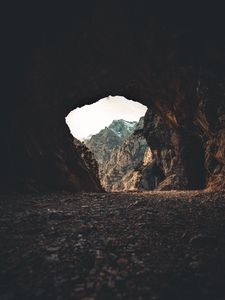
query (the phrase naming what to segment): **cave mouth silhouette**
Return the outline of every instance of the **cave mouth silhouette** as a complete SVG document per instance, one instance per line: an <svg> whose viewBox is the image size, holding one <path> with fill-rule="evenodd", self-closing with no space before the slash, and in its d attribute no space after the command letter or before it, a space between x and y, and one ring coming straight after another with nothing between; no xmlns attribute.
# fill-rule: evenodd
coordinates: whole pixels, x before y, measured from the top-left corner
<svg viewBox="0 0 225 300"><path fill-rule="evenodd" d="M143 134L144 121L144 117L147 111L147 107L139 102L127 99L122 96L108 96L88 105L83 106L71 111L65 119L67 124L74 139L75 148L80 149L81 157L85 160L87 166L92 160L92 166L96 175L99 177L101 184L105 191L110 192L117 191L123 191L140 190L140 184L136 178L141 176L141 169L149 163L152 156L150 155L151 151Z"/></svg>
<svg viewBox="0 0 225 300"><path fill-rule="evenodd" d="M129 100L122 96L108 96L90 104L79 107L71 111L65 118L66 122L69 127L71 132L74 137L80 140L86 139L90 136L98 133L107 126L109 126L114 120L118 120L133 121L138 122L140 118L144 116L147 110L147 107L139 102L131 100Z"/></svg>
<svg viewBox="0 0 225 300"><path fill-rule="evenodd" d="M206 185L205 153L203 140L195 133L191 131L187 132L183 131L181 135L186 136L176 143L181 144L179 149L172 149L173 146L165 144L162 138L167 138L168 129L164 127L158 131L161 136L157 137L158 125L156 120L151 120L155 127L153 131L153 135L148 139L144 133L144 128L142 134L151 153L152 164L149 169L145 170L145 175L148 180L154 182L145 190L152 190L156 189L160 183L170 177L173 171L173 176L184 176L187 182L183 190L193 190L204 189ZM109 96L96 101L89 102L83 106L74 109L70 111L65 118L66 123L75 141L77 139L86 145L93 154L97 162L98 168L102 159L101 155L96 157L95 149L91 149L86 142L94 136L98 136L98 133L111 124L115 120L135 121L137 122L146 115L149 108L137 101L129 100L122 96ZM174 160L165 155L165 150L169 153L176 151L177 161L181 160L183 165L172 171L172 169L168 172L168 165L166 168L165 164L171 164L168 160ZM181 172L184 167L186 175L177 174ZM98 169L98 174L106 172L103 166L101 173ZM101 146L95 145L99 150ZM167 188L165 189L172 190L173 188ZM110 154L115 149L111 149ZM110 155L106 161L110 160ZM134 167L135 171L139 167ZM165 130L162 135L161 131ZM110 142L106 140L106 144ZM183 188L178 187L178 190ZM142 125L144 127L144 121ZM103 183L101 183L104 188ZM109 189L108 191L113 191Z"/></svg>
<svg viewBox="0 0 225 300"><path fill-rule="evenodd" d="M216 17L213 22L211 6L201 19L196 9L182 10L170 8L171 15L166 10L164 15L161 8L155 13L149 5L133 5L129 2L108 4L101 2L96 5L77 7L63 20L60 7L59 14L48 14L45 9L35 16L36 10L27 15L24 10L16 16L10 15L12 25L5 43L7 51L3 71L6 81L3 102L5 107L1 122L1 160L0 181L1 189L13 189L19 185L24 186L36 184L42 186L48 185L65 189L71 187L78 191L86 190L82 181L92 180L74 154L71 136L64 117L73 109L100 99L105 96L118 94L134 100L138 99L159 114L176 132L175 143L177 155L182 149L184 156L177 159L188 158L185 164L185 171L193 183L195 174L205 173L198 170L199 163L195 148L195 138L191 135L196 133L204 139L203 145L205 157L201 154L201 171L204 160L207 170L207 187L220 188L224 186L224 112L224 72L224 49L223 18ZM186 145L191 147L192 151L183 151ZM92 184L88 191L96 189ZM152 129L149 140L153 137ZM46 13L43 19L41 13ZM200 140L199 149L202 149Z"/></svg>
<svg viewBox="0 0 225 300"><path fill-rule="evenodd" d="M172 299L225 299L225 220L224 216L225 208L225 144L225 26L224 9L217 4L195 3L180 1L178 5L168 1L155 10L152 1L88 1L76 0L74 9L66 9L63 4L43 5L30 1L29 5L18 2L17 6L11 5L8 15L4 9L2 43L2 76L5 80L1 92L2 99L0 124L0 194L0 207L1 299ZM206 191L165 192L133 193L103 193L94 173L89 171L73 144L74 140L64 119L72 109L94 102L110 94L118 94L134 100L138 99L150 109L146 121L146 135L150 146L169 171L165 180L170 179L169 184L176 183L176 177L186 180L185 190L208 187Z"/></svg>

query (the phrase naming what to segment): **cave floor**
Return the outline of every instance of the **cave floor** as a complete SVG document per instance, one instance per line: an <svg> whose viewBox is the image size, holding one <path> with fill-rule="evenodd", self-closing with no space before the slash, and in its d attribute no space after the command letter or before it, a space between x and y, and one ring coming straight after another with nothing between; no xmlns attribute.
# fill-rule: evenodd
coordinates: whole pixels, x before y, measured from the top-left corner
<svg viewBox="0 0 225 300"><path fill-rule="evenodd" d="M225 299L225 193L210 193L194 191L190 192L102 193L59 193L40 195L9 195L1 196L0 207L0 300L26 299L128 299Z"/></svg>

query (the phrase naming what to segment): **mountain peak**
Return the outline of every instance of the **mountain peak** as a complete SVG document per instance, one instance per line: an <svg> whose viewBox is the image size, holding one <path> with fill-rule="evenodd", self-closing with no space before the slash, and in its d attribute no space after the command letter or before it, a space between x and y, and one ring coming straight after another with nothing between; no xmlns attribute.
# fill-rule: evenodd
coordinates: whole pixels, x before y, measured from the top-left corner
<svg viewBox="0 0 225 300"><path fill-rule="evenodd" d="M127 137L131 134L132 134L135 129L137 122L135 121L128 121L121 119L117 120L113 120L113 122L109 125L108 129L109 129L115 133L117 135L123 139Z"/></svg>
<svg viewBox="0 0 225 300"><path fill-rule="evenodd" d="M137 121L128 121L121 119L117 120L113 120L111 124L100 131L98 134L92 135L90 139L88 139L84 140L84 142L89 149L95 154L96 158L100 165L101 167L101 163L105 162L110 157L112 150L120 146L126 138L128 138L134 131L137 125Z"/></svg>
<svg viewBox="0 0 225 300"><path fill-rule="evenodd" d="M138 123L135 121L129 121L122 119L116 119L112 121L112 122L109 126L109 127L112 126L120 124L123 125L121 124L129 126L134 126Z"/></svg>

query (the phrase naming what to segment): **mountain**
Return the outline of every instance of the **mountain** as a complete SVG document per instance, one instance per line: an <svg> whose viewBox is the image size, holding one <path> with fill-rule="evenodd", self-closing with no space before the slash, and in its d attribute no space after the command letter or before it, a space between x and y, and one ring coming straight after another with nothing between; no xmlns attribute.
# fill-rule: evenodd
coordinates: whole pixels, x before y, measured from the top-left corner
<svg viewBox="0 0 225 300"><path fill-rule="evenodd" d="M97 134L92 136L89 140L85 140L84 142L88 148L92 151L99 165L99 175L102 186L107 191L116 191L139 190L147 190L152 188L148 182L150 167L152 161L152 157L150 149L147 145L146 141L143 136L144 116L137 122L130 122L123 120L114 120L109 127L106 127Z"/></svg>
<svg viewBox="0 0 225 300"><path fill-rule="evenodd" d="M104 168L105 164L109 159L111 154L114 149L122 145L123 141L134 132L137 122L133 121L126 121L121 119L119 120L115 120L107 127L101 130L98 134L92 135L90 139L83 140L83 143L93 152L95 157L98 162L99 166L100 176L101 178L101 173L104 172Z"/></svg>
<svg viewBox="0 0 225 300"><path fill-rule="evenodd" d="M138 124L136 125L135 130L130 136L125 139L121 146L114 149L111 154L109 160L105 162L104 168L104 172L100 178L102 186L108 191L123 191L132 190L149 189L148 185L144 181L143 175L147 165L151 162L151 152L147 144L145 139L142 134L144 119L145 118L141 118Z"/></svg>

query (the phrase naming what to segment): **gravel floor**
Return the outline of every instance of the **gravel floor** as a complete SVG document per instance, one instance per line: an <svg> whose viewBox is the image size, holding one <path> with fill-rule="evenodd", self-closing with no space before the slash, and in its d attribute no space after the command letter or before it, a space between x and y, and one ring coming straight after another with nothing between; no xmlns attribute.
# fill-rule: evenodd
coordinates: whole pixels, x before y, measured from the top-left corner
<svg viewBox="0 0 225 300"><path fill-rule="evenodd" d="M196 299L225 300L225 193L210 193L194 191L190 192L106 193L99 194L81 193L60 193L24 196L12 195L1 196L0 206L0 300L25 299L81 299L85 300L98 299Z"/></svg>

